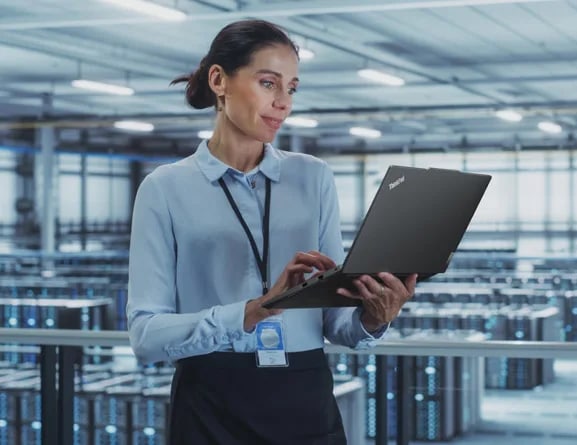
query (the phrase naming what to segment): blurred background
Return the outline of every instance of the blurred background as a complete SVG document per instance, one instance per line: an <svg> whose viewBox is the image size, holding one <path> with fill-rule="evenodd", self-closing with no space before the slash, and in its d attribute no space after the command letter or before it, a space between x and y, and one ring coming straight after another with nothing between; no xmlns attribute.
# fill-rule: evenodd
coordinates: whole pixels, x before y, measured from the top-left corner
<svg viewBox="0 0 577 445"><path fill-rule="evenodd" d="M335 174L340 202L344 248L348 248L389 164L446 168L490 174L494 177L447 272L422 285L389 332L389 341L437 341L461 344L497 341L575 342L577 338L576 208L577 56L577 0L153 0L0 0L0 325L5 329L79 329L85 331L125 331L127 260L133 200L141 180L157 166L191 155L200 141L210 136L215 111L190 109L184 102L183 86L168 87L173 78L194 71L218 31L227 23L244 18L263 18L282 26L300 48L300 83L292 115L279 132L274 145L283 150L313 154L327 161ZM425 349L416 356L329 354L351 445L430 442L463 444L562 445L577 444L577 360L549 356L548 347L525 359L511 356L428 356ZM84 348L74 359L74 414L70 422L74 444L164 444L167 395L172 369L168 364L140 367L125 346ZM0 333L0 445L42 444L41 347ZM401 423L410 426L406 437L397 430ZM400 371L408 378L398 388Z"/></svg>

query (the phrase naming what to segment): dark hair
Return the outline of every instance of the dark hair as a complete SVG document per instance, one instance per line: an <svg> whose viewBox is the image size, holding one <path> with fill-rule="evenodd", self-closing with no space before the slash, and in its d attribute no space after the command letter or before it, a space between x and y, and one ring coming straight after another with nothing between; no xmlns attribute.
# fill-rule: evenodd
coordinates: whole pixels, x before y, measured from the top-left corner
<svg viewBox="0 0 577 445"><path fill-rule="evenodd" d="M260 49L277 44L286 45L293 49L298 56L298 48L281 28L269 22L262 20L242 20L230 24L224 27L213 40L209 52L201 61L196 71L189 75L181 76L173 80L170 85L187 82L185 94L187 103L197 110L217 105L216 96L209 86L208 81L208 70L214 64L219 64L227 75L233 75L236 70L250 64L252 55Z"/></svg>

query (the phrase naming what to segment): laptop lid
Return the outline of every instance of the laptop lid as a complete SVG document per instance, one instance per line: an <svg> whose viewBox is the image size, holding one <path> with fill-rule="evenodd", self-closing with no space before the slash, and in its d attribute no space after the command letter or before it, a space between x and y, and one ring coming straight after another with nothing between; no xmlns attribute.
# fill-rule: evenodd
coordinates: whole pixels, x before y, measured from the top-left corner
<svg viewBox="0 0 577 445"><path fill-rule="evenodd" d="M450 260L467 228L492 177L487 175L435 168L426 169L401 166L390 166L384 177L345 260L342 270L347 275L373 274L383 271L388 271L400 277L417 272L420 280L446 270Z"/></svg>
<svg viewBox="0 0 577 445"><path fill-rule="evenodd" d="M388 271L402 278L411 273L419 273L419 281L445 271L490 181L491 176L439 169L423 169L411 167L391 166L385 175L342 266L334 273L319 275L279 295L262 305L267 308L296 308L353 306L361 304L359 300L347 298L335 293L338 287L351 287L350 276Z"/></svg>

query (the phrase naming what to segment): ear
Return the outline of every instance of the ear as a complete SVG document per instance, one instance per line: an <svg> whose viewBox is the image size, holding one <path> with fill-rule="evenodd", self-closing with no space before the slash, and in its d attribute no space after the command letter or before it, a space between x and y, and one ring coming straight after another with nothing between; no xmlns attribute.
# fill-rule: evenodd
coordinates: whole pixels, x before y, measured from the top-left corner
<svg viewBox="0 0 577 445"><path fill-rule="evenodd" d="M208 70L208 80L209 86L214 93L218 97L225 95L226 85L226 74L221 66L214 63Z"/></svg>

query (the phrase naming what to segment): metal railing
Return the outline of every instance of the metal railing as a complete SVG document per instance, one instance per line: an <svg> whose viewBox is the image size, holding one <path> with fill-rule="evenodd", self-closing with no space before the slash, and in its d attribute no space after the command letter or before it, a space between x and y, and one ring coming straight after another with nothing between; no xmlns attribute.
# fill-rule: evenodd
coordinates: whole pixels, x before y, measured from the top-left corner
<svg viewBox="0 0 577 445"><path fill-rule="evenodd" d="M396 383L397 391L397 445L408 445L410 435L409 424L406 420L409 416L408 390L409 358L417 356L461 357L498 357L544 359L577 359L577 343L529 341L486 341L419 339L398 340L385 338L370 349L354 350L339 345L326 344L325 352L332 354L374 354L376 358L376 397L377 420L375 445L387 445L387 381L384 370L386 369L385 356L398 356ZM100 331L0 328L0 344L36 345L40 353L42 445L73 445L74 364L78 362L78 352L80 347L109 347L129 345L128 333L124 331Z"/></svg>

